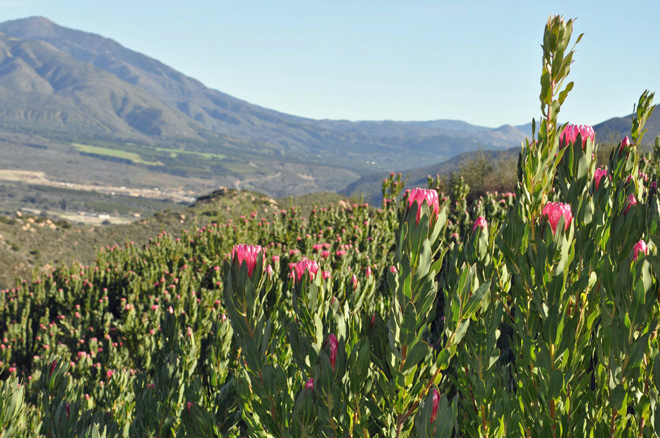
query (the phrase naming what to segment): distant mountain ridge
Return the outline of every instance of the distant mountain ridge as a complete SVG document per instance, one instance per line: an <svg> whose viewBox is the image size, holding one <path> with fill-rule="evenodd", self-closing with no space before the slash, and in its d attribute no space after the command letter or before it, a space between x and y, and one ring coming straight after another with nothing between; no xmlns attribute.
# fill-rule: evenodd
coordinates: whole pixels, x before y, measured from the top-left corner
<svg viewBox="0 0 660 438"><path fill-rule="evenodd" d="M482 147L504 147L504 142L520 140L521 133L513 131L503 135L495 130L491 139L486 133L492 130L452 121L412 122L346 122L318 121L290 115L256 106L205 86L200 82L181 73L152 58L126 48L112 40L101 36L60 26L43 17L33 17L0 23L0 32L14 38L47 42L59 51L85 63L90 64L148 92L152 96L186 115L198 124L191 124L191 128L205 129L229 136L273 144L286 150L308 151L321 145L326 137L332 144L338 141L350 143L364 142L377 145L389 138L430 138L441 134L459 138L466 138L479 131L478 141ZM385 125L397 126L396 132L387 134L370 129L376 123L381 131Z"/></svg>
<svg viewBox="0 0 660 438"><path fill-rule="evenodd" d="M95 34L63 27L43 17L32 17L0 23L0 139L38 135L47 139L56 139L60 154L49 162L53 169L28 169L48 172L61 167L61 160L75 153L106 160L105 166L118 161L127 166L140 166L143 172L163 172L190 179L192 190L201 188L201 180L220 185L231 184L278 196L316 191L338 190L360 176L376 172L418 167L423 164L442 162L463 153L480 150L503 150L519 146L528 133L528 125L487 128L456 120L406 121L380 121L316 120L287 114L255 105L210 88L159 61L125 47L113 40ZM120 152L90 153L90 146L71 148L71 144L80 141ZM76 178L71 174L62 177Z"/></svg>
<svg viewBox="0 0 660 438"><path fill-rule="evenodd" d="M81 62L55 49L49 43L33 40L21 40L0 34L0 120L4 123L32 123L53 129L73 129L80 132L100 133L120 137L163 136L167 135L196 138L198 129L182 113L169 107L140 88L130 84L102 70Z"/></svg>

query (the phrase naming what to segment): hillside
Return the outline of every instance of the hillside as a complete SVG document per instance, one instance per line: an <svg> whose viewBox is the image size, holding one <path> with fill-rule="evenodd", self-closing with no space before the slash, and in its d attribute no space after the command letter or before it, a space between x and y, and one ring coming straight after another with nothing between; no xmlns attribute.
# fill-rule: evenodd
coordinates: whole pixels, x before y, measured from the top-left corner
<svg viewBox="0 0 660 438"><path fill-rule="evenodd" d="M55 49L46 42L16 39L0 34L0 101L4 102L0 107L0 119L3 126L38 126L45 130L64 132L72 131L81 134L100 134L118 138L146 140L151 136L164 137L181 137L198 138L196 132L199 128L178 111L167 106L143 90L87 63L82 62Z"/></svg>
<svg viewBox="0 0 660 438"><path fill-rule="evenodd" d="M294 150L307 152L336 143L352 144L361 140L370 144L390 144L386 138L426 138L442 133L449 136L469 137L478 132L482 134L475 139L485 147L511 146L508 141L520 139L520 133L514 128L504 136L500 131L471 125L458 121L400 122L371 122L319 121L290 115L257 106L204 86L201 82L189 77L154 59L126 48L112 40L94 34L65 28L41 17L31 18L0 23L0 31L15 38L44 41L61 51L83 62L91 64L147 91L150 95L179 110L207 129L227 135L275 145L286 150ZM384 125L391 126L396 133L388 132Z"/></svg>
<svg viewBox="0 0 660 438"><path fill-rule="evenodd" d="M632 124L632 117L630 115L623 117L616 117L607 120L594 126L594 130L601 141L615 141L617 142L626 136L630 136ZM643 139L643 144L647 145L654 144L656 137L660 135L660 111L656 110L649 118L645 126L646 132Z"/></svg>
<svg viewBox="0 0 660 438"><path fill-rule="evenodd" d="M466 152L444 162L413 168L401 170L400 172L404 178L408 176L407 186L414 187L427 186L429 176L435 177L439 175L446 178L453 172L461 173L461 169L481 161L489 162L492 166L515 164L521 148L514 147L504 151L484 151ZM388 177L387 173L381 172L363 176L346 187L339 192L347 196L359 196L364 195L365 199L372 203L379 203L382 199L382 180ZM511 172L502 173L496 177L505 179Z"/></svg>
<svg viewBox="0 0 660 438"><path fill-rule="evenodd" d="M249 215L254 211L258 216L270 219L274 213L293 205L304 214L308 214L313 205L326 206L341 200L342 196L332 193L307 195L276 200L254 192L220 189L199 198L190 206L177 206L143 219L126 224L108 225L73 225L68 222L35 215L20 213L9 216L0 215L0 289L12 287L17 278L30 279L34 269L44 273L55 267L77 260L84 264L92 264L99 249L132 242L138 246L143 245L163 231L178 237L184 230L191 230L213 222L221 223L231 218L237 220L242 215ZM167 208L165 203L160 209Z"/></svg>
<svg viewBox="0 0 660 438"><path fill-rule="evenodd" d="M161 190L186 190L197 196L221 186L255 190L275 197L339 189L362 175L445 160L466 151L507 148L520 143L523 133L510 126L493 129L450 120L415 122L360 122L316 120L293 116L254 105L213 89L146 55L136 52L100 35L66 28L40 16L0 23L0 158L5 169L43 172L49 179L78 184L95 184L143 189L157 187Z"/></svg>

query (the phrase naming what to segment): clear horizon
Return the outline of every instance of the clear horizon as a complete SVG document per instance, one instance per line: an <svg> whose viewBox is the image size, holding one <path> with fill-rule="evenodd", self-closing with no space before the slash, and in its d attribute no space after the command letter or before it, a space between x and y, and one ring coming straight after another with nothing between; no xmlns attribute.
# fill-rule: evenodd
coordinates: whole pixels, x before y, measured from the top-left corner
<svg viewBox="0 0 660 438"><path fill-rule="evenodd" d="M1 21L42 15L60 25L111 38L126 47L156 59L213 88L250 103L289 114L317 119L424 121L450 118L488 127L525 124L541 115L538 97L543 26L551 13L575 19L574 39L583 32L569 78L576 83L563 108L559 119L572 123L593 125L611 118L630 114L640 94L646 89L660 92L660 56L654 19L660 14L660 3L648 1L616 2L555 2L551 5L515 0L495 4L482 0L469 3L421 1L405 4L388 0L350 2L343 0L330 3L291 1L274 4L261 0L245 2L218 1L211 4L197 0L179 4L152 1L130 2L123 0L103 4L72 0L65 7L43 0L0 0Z"/></svg>

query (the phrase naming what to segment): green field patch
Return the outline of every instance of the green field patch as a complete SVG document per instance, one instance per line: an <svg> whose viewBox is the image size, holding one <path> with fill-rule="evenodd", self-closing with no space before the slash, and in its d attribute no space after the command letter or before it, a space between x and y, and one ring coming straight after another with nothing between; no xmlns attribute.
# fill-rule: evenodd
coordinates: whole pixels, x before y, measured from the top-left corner
<svg viewBox="0 0 660 438"><path fill-rule="evenodd" d="M169 154L171 158L175 158L181 154L194 155L202 157L208 159L214 159L221 160L227 157L221 154L201 152L184 150L164 148L162 147L151 147L149 148L162 152L170 153Z"/></svg>
<svg viewBox="0 0 660 438"><path fill-rule="evenodd" d="M79 151L85 153L94 154L118 158L121 159L129 160L137 164L143 164L153 166L163 166L161 162L146 161L141 158L139 154L123 150L76 143L71 144Z"/></svg>

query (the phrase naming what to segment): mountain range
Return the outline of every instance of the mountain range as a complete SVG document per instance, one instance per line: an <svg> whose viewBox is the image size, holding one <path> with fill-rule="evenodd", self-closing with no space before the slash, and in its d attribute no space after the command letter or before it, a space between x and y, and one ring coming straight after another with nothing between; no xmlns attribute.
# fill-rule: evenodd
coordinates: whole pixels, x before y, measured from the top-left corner
<svg viewBox="0 0 660 438"><path fill-rule="evenodd" d="M221 185L253 189L274 196L340 189L359 177L370 173L416 167L423 163L441 162L466 152L481 150L503 150L520 145L526 134L526 125L488 128L453 120L422 121L418 122L318 120L294 116L251 104L211 88L146 55L131 50L110 39L95 34L63 27L43 17L32 17L0 23L0 157L7 168L45 172L49 177L71 182L175 188L197 194ZM616 133L625 132L627 121L616 119L595 129ZM653 131L648 136L660 130L659 116L655 115ZM35 158L35 146L41 156Z"/></svg>

